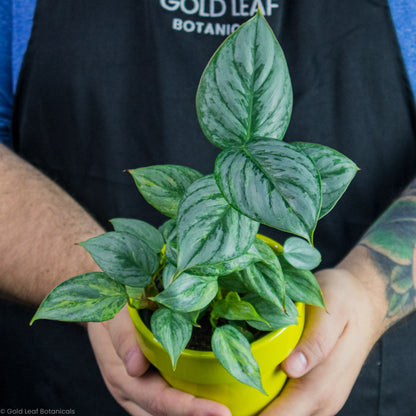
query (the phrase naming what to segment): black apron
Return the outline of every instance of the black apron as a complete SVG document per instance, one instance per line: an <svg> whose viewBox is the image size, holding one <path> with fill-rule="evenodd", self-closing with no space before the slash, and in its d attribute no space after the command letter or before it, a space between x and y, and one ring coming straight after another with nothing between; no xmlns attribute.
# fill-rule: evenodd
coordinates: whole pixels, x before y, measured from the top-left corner
<svg viewBox="0 0 416 416"><path fill-rule="evenodd" d="M195 116L194 99L199 78L209 58L228 33L260 3L286 54L294 91L294 109L286 140L314 141L334 147L354 160L362 170L335 209L318 224L315 241L324 258L324 266L335 265L358 240L365 230L411 180L416 170L415 109L386 0L280 0L246 1L106 0L38 0L32 34L22 67L16 95L13 122L14 145L18 153L49 175L87 208L106 227L110 218L119 216L140 218L159 225L162 219L139 195L126 169L162 163L183 164L209 174L218 151L202 135ZM41 321L31 328L27 327L32 312L2 301L0 316L2 339L0 359L0 407L64 409L73 409L77 415L111 415L124 414L107 392L98 372L85 333L75 325ZM373 349L341 414L351 416L403 416L416 414L416 348L416 318L412 316L394 327Z"/></svg>

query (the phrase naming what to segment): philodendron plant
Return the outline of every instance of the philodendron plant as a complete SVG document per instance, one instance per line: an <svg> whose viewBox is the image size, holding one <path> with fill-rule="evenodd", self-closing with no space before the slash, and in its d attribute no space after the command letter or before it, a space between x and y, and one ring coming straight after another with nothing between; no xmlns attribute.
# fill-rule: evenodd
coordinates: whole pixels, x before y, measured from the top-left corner
<svg viewBox="0 0 416 416"><path fill-rule="evenodd" d="M259 12L226 39L211 59L202 76L196 98L197 115L204 135L214 145L221 149L212 174L204 176L192 168L174 165L143 167L129 171L144 199L169 219L158 228L137 219L118 218L111 220L114 230L81 243L102 270L73 277L58 286L46 297L32 320L47 319L70 321L102 321L110 319L127 303L139 309L149 309L152 313L149 325L155 337L168 352L175 368L179 356L191 340L194 327L198 327L202 321L212 327L212 350L223 366L238 380L263 392L258 366L250 351L250 343L255 335L297 323L296 301L323 306L322 294L311 270L319 265L322 256L313 245L313 236L318 220L329 212L344 192L357 171L355 163L333 149L318 144L299 142L289 143L282 141L290 120L292 105L292 90L287 65L281 48L263 16ZM260 223L283 231L289 235L285 242L273 249L261 239L256 237Z"/></svg>

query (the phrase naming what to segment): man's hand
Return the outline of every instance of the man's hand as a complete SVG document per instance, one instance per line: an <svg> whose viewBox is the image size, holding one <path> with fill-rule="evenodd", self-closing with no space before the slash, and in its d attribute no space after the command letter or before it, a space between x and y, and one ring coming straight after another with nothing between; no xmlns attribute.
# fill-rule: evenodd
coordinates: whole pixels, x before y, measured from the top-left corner
<svg viewBox="0 0 416 416"><path fill-rule="evenodd" d="M291 379L280 395L260 416L278 416L282 415L299 416L331 416L336 414L344 405L363 364L372 347L385 329L384 321L386 306L377 295L377 287L372 289L345 269L324 270L316 275L321 286L326 304L326 311L316 307L307 307L307 318L304 333L297 347L281 366Z"/></svg>
<svg viewBox="0 0 416 416"><path fill-rule="evenodd" d="M109 390L119 404L133 416L146 416L150 415L159 416L165 415L174 416L231 416L229 410L224 406L208 400L200 399L172 388L161 378L157 371L149 368L149 364L143 355L135 340L134 327L129 316L126 306L112 320L102 323L88 323L88 332L93 349L104 380Z"/></svg>

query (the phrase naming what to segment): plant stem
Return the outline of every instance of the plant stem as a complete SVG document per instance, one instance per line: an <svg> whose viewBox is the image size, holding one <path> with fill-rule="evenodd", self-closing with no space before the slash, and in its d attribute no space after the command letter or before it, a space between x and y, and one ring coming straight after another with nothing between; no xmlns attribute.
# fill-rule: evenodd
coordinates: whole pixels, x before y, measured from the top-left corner
<svg viewBox="0 0 416 416"><path fill-rule="evenodd" d="M161 276L161 274L166 264L166 259L165 250L163 249L161 253L161 257L158 269L156 271L152 276L152 280L151 285L153 284L156 288L157 286L154 280L158 279L161 286L163 289L163 280Z"/></svg>
<svg viewBox="0 0 416 416"><path fill-rule="evenodd" d="M209 321L210 319L210 323L214 331L217 327L217 323L219 318L212 312L214 311L211 311Z"/></svg>

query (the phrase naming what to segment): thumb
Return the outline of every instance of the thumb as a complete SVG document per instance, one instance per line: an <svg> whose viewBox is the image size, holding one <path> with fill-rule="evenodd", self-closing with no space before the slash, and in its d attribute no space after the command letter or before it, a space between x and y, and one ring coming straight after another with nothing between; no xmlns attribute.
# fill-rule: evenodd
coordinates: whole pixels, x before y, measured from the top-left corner
<svg viewBox="0 0 416 416"><path fill-rule="evenodd" d="M135 329L128 312L127 306L125 306L114 318L103 323L109 334L115 350L122 361L128 374L133 377L138 377L143 375L148 369L150 365L137 344L135 336Z"/></svg>
<svg viewBox="0 0 416 416"><path fill-rule="evenodd" d="M289 356L282 364L283 369L288 376L292 378L300 378L321 362L329 355L346 327L346 319L338 314L332 314L317 307L312 306L307 308L305 327L301 339L293 351Z"/></svg>

